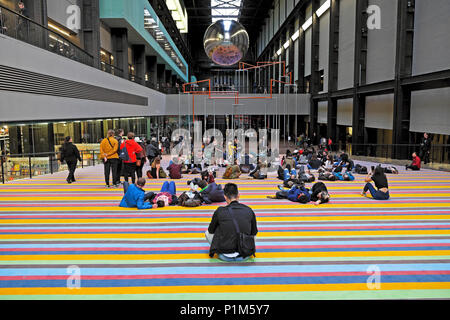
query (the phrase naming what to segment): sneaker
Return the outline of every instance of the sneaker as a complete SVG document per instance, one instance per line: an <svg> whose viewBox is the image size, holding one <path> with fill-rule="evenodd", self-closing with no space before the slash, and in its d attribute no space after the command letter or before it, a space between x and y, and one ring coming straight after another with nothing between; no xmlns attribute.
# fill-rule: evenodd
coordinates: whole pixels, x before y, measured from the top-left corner
<svg viewBox="0 0 450 320"><path fill-rule="evenodd" d="M108 183L106 186L105 184L105 188L110 188L110 185Z"/></svg>
<svg viewBox="0 0 450 320"><path fill-rule="evenodd" d="M280 191L285 191L283 186L281 185L279 185L277 186Z"/></svg>

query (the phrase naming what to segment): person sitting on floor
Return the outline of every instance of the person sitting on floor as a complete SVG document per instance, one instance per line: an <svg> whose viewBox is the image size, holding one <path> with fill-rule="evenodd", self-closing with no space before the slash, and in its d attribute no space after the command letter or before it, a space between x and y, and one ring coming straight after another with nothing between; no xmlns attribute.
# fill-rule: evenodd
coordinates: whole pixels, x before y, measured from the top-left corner
<svg viewBox="0 0 450 320"><path fill-rule="evenodd" d="M139 210L157 208L163 203L154 203L153 205L149 202L150 198L153 194L152 192L146 194L143 188L145 186L146 182L145 178L139 178L136 182L136 184L132 184L130 185L126 180L123 185L124 187L124 195L119 206L127 208L138 208Z"/></svg>
<svg viewBox="0 0 450 320"><path fill-rule="evenodd" d="M168 172L169 170L169 175L170 179L181 179L182 177L181 170L182 172L182 164L179 163L179 160L176 156L171 162L167 168Z"/></svg>
<svg viewBox="0 0 450 320"><path fill-rule="evenodd" d="M370 192L373 199L378 200L388 200L390 196L389 194L388 183L387 178L384 172L384 170L381 166L377 166L374 171L369 173L365 180L366 184L361 195L365 197L368 190ZM369 181L374 181L377 191L373 186Z"/></svg>
<svg viewBox="0 0 450 320"><path fill-rule="evenodd" d="M255 214L251 208L243 204L239 203L239 194L237 185L229 182L224 188L224 195L228 205L224 207L219 207L214 213L207 231L205 232L205 236L210 245L209 256L212 257L217 253L220 260L231 262L236 262L248 260L255 252L256 248L254 242L254 238L258 232L256 218ZM239 249L239 233L244 234L248 241L249 245L245 253Z"/></svg>
<svg viewBox="0 0 450 320"><path fill-rule="evenodd" d="M254 178L255 179L262 180L267 178L267 165L264 163L260 161L258 161L258 162L255 169L251 172L250 171L249 176Z"/></svg>
<svg viewBox="0 0 450 320"><path fill-rule="evenodd" d="M412 161L411 165L406 165L405 168L406 170L410 169L414 171L419 171L421 167L421 159L417 155L415 151L412 155Z"/></svg>
<svg viewBox="0 0 450 320"><path fill-rule="evenodd" d="M215 182L215 180L214 173L209 170L203 170L201 174L201 179L205 181L209 184Z"/></svg>
<svg viewBox="0 0 450 320"><path fill-rule="evenodd" d="M316 170L320 168L323 164L321 160L319 160L315 154L313 154L311 159L308 163L307 167L311 170L311 169Z"/></svg>
<svg viewBox="0 0 450 320"><path fill-rule="evenodd" d="M227 167L223 175L223 179L237 179L240 177L241 173L240 166L235 163L236 164L227 166Z"/></svg>

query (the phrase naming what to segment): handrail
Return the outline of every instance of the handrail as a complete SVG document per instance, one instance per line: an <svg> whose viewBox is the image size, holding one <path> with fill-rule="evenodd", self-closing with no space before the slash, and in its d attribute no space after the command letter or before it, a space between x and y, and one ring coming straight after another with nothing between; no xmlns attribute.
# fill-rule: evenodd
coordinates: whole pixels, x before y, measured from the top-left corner
<svg viewBox="0 0 450 320"><path fill-rule="evenodd" d="M59 36L60 37L64 38L64 40L68 42L75 47L90 57L93 58L93 55L86 51L82 48L77 45L70 40L63 36L53 31L47 27L43 25L38 23L31 19L19 13L4 6L0 4L0 8L3 10L4 9L9 12L22 18L50 32Z"/></svg>

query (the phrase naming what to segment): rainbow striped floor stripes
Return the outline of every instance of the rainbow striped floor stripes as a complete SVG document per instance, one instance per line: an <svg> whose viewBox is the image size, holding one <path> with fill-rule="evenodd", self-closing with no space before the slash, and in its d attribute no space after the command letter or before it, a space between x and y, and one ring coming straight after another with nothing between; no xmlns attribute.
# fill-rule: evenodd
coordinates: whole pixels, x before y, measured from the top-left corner
<svg viewBox="0 0 450 320"><path fill-rule="evenodd" d="M79 169L76 174L77 182L69 185L65 181L66 172L0 185L0 299L287 299L371 299L450 298L450 173L426 170L420 172L402 171L397 175L388 175L392 199L383 203L359 196L365 176L357 175L355 182L327 182L332 198L330 204L318 206L296 204L288 201L267 199L266 195L273 195L280 181L273 177L264 181L244 179L234 180L239 186L242 202L252 207L256 213L259 229L256 258L244 263L232 264L209 258L204 234L216 205L194 208L173 207L142 211L117 207L122 195L122 189L108 189L103 186L103 166ZM177 182L177 192L187 190L186 181L193 176L186 175ZM145 190L159 190L162 181L149 180ZM80 274L79 289L72 274L77 269ZM227 182L218 178L219 183Z"/></svg>

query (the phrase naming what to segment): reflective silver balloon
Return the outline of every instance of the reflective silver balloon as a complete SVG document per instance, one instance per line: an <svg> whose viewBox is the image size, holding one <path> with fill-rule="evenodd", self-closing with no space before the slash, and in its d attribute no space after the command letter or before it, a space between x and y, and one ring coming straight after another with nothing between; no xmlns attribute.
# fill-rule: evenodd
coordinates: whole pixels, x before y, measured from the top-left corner
<svg viewBox="0 0 450 320"><path fill-rule="evenodd" d="M232 20L219 20L209 26L205 33L203 42L205 51L209 58L217 64L228 66L238 63L246 55L249 45L249 37L247 32L243 26L239 22Z"/></svg>

